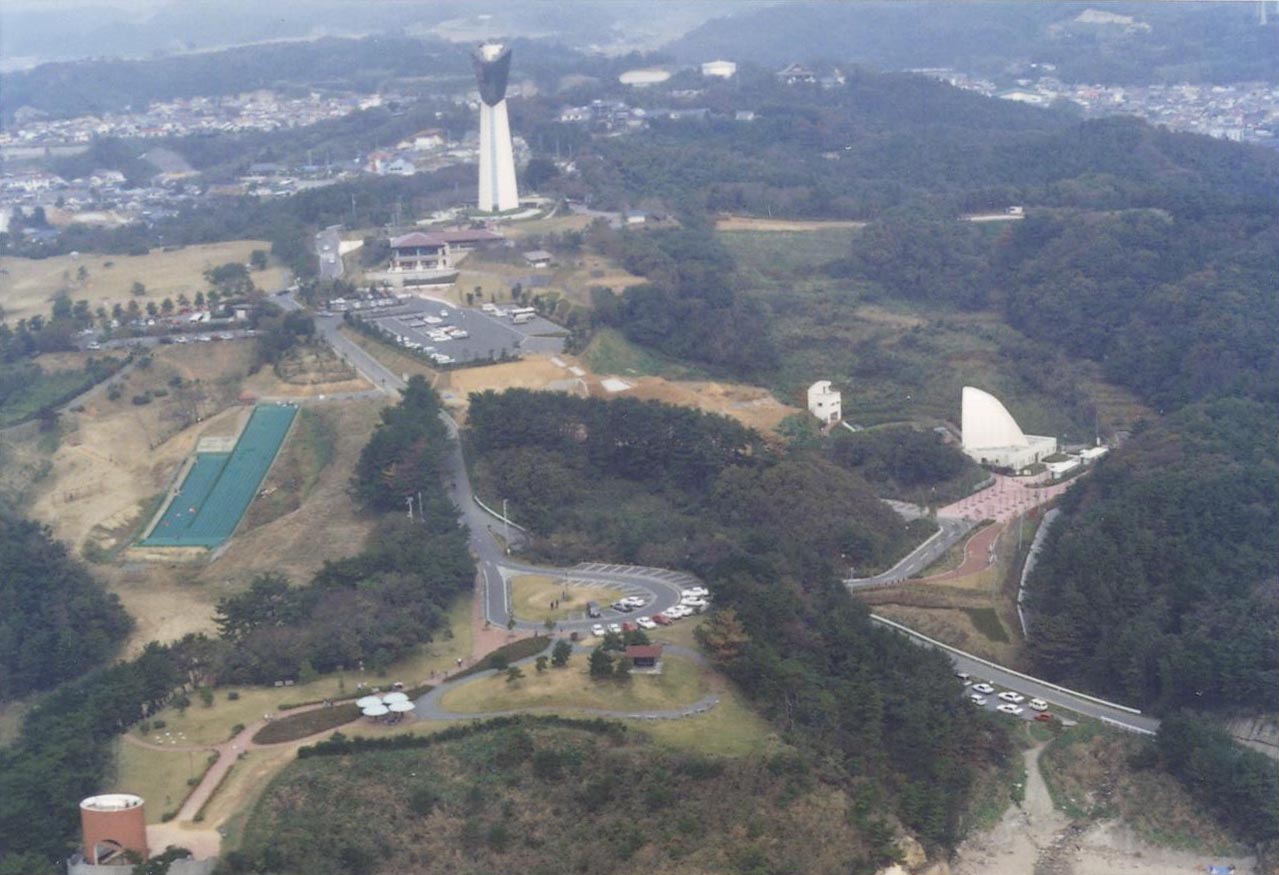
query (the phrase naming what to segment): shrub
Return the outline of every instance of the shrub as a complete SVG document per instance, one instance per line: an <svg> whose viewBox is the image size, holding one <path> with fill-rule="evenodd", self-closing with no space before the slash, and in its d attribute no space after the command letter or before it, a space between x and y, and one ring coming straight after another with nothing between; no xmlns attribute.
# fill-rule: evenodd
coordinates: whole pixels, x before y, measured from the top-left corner
<svg viewBox="0 0 1279 875"><path fill-rule="evenodd" d="M227 693L227 699L230 701L237 701L240 697L239 691L232 690Z"/></svg>
<svg viewBox="0 0 1279 875"><path fill-rule="evenodd" d="M137 406L143 406L151 403L152 399L151 395L148 393L143 393L132 397L132 403Z"/></svg>
<svg viewBox="0 0 1279 875"><path fill-rule="evenodd" d="M423 816L430 814L439 800L439 796L432 787L417 787L410 795L409 806L414 813Z"/></svg>

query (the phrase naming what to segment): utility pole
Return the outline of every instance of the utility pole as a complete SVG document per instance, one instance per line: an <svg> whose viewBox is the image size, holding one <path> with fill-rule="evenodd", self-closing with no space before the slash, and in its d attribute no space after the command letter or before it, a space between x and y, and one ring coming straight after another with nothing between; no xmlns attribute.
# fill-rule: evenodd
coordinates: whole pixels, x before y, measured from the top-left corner
<svg viewBox="0 0 1279 875"><path fill-rule="evenodd" d="M503 498L503 514L504 529L505 549L508 556L510 553L509 519L508 510L508 502L506 498Z"/></svg>
<svg viewBox="0 0 1279 875"><path fill-rule="evenodd" d="M421 491L417 492L418 498L418 503L419 517L422 522L425 523L425 519L423 499Z"/></svg>
<svg viewBox="0 0 1279 875"><path fill-rule="evenodd" d="M406 497L408 519L411 521L413 520L413 498L411 495Z"/></svg>

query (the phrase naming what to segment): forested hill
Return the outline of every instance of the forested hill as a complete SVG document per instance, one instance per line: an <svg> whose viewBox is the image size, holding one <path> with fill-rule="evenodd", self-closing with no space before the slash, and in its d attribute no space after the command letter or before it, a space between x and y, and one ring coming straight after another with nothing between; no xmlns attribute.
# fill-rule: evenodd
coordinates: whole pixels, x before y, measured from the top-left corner
<svg viewBox="0 0 1279 875"><path fill-rule="evenodd" d="M43 526L0 510L0 701L46 689L96 668L115 655L133 624L114 594L108 594Z"/></svg>
<svg viewBox="0 0 1279 875"><path fill-rule="evenodd" d="M860 63L884 69L949 67L995 76L1030 62L1055 65L1054 74L1068 82L1109 82L1127 84L1196 82L1279 81L1279 25L1272 19L1268 27L1258 26L1254 4L1105 2L1105 12L1133 16L1136 26L1093 24L1074 21L1082 12L1099 4L1082 2L982 2L947 4L924 2L867 2L859 3L790 3L748 7L737 15L712 20L665 48L690 63L720 56L778 66L822 57L838 63Z"/></svg>
<svg viewBox="0 0 1279 875"><path fill-rule="evenodd" d="M1141 705L1217 708L1236 705L1265 712L1279 707L1279 498L1279 419L1276 406L1232 399L1190 406L1137 436L1099 470L1066 494L1064 523L1053 529L1030 581L1033 634L1027 639L1038 672L1051 679L1074 683Z"/></svg>

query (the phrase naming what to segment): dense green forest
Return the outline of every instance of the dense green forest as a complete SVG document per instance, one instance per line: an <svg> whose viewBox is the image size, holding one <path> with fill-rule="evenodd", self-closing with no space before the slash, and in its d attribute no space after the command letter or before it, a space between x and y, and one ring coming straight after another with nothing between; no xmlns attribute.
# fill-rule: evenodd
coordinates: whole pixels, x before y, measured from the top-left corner
<svg viewBox="0 0 1279 875"><path fill-rule="evenodd" d="M100 666L115 655L133 624L114 594L108 594L43 526L0 511L0 702L35 691L45 690Z"/></svg>
<svg viewBox="0 0 1279 875"><path fill-rule="evenodd" d="M797 59L796 47L803 47L801 58L825 58L838 63L857 63L888 69L947 67L1009 79L1032 72L1029 63L1052 65L1052 74L1067 82L1105 82L1134 85L1149 83L1279 81L1279 25L1272 19L1267 27L1258 26L1256 9L1250 4L1107 2L1105 11L1134 17L1146 29L1080 23L1072 20L1091 6L1082 2L979 2L950 5L916 2L836 4L808 2L765 6L710 21L668 46L667 50L689 63L713 57L746 57L778 68Z"/></svg>
<svg viewBox="0 0 1279 875"><path fill-rule="evenodd" d="M1256 846L1272 848L1279 839L1279 765L1263 754L1236 744L1225 731L1185 713L1173 713L1163 720L1155 744L1155 755L1160 765L1184 784L1189 791L1205 801L1219 820L1228 825L1233 832Z"/></svg>
<svg viewBox="0 0 1279 875"><path fill-rule="evenodd" d="M932 845L948 845L956 839L973 771L1002 748L999 739L958 698L946 658L871 627L866 612L844 591L839 572L850 564L887 564L921 536L878 501L861 478L810 452L777 455L761 446L757 436L726 418L650 403L580 399L565 394L513 391L472 395L467 438L475 457L477 483L515 499L511 512L534 528L537 554L563 562L581 558L642 562L689 569L712 584L719 607L732 608L710 622L733 624L738 647L712 651L721 666L791 740L828 764L827 779L878 801ZM548 512L519 515L540 500Z"/></svg>
<svg viewBox="0 0 1279 875"><path fill-rule="evenodd" d="M987 478L987 474L959 450L955 444L946 442L936 433L907 426L881 428L853 433L839 429L832 433L828 446L830 458L840 466L855 471L868 481L881 495L933 507L948 504L967 495L976 484Z"/></svg>
<svg viewBox="0 0 1279 875"><path fill-rule="evenodd" d="M1065 517L1053 528L1030 580L1032 619L1028 646L1038 672L1053 680L1079 684L1141 705L1210 708L1240 707L1261 711L1279 708L1279 609L1274 590L1279 572L1279 451L1275 444L1276 408L1239 398L1192 405L1140 433L1064 498Z"/></svg>
<svg viewBox="0 0 1279 875"><path fill-rule="evenodd" d="M436 456L447 437L438 427L439 398L421 378L412 379L398 407L389 408L358 469L356 489L371 510L394 505L407 483L424 493L426 508L411 522L398 513L381 515L362 553L324 566L307 585L292 587L281 575L263 574L243 593L222 600L217 608L218 637L189 635L170 646L149 645L140 657L61 684L40 700L24 721L18 740L0 751L0 874L19 875L56 870L78 834L78 800L99 791L111 761L111 741L122 731L196 689L224 683L267 683L360 664L377 670L429 640L441 625L446 606L472 586L475 571L455 509L437 481L389 476L395 470L423 471L421 459ZM14 657L26 689L42 687L90 667L73 663L91 658L62 640L76 621L80 647L101 642L116 603L102 598L97 619L83 615L94 600L76 588L75 568L53 578L61 587L45 591L31 578L67 566L66 556L30 523L19 526L31 545L18 544L3 558L12 571L0 584L0 596L30 618L50 625L59 638L26 629L14 640L7 626L1 639L27 644L33 655L43 654L52 664L31 666L26 651ZM24 548L46 563L38 569L20 564ZM26 594L15 600L5 588L11 579Z"/></svg>

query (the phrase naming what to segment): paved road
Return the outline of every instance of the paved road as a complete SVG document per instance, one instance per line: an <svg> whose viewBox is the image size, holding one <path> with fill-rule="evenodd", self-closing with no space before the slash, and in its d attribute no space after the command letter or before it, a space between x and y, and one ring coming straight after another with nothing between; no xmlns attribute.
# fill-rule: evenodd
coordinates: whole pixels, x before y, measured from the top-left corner
<svg viewBox="0 0 1279 875"><path fill-rule="evenodd" d="M936 521L939 527L938 533L924 542L890 569L872 577L846 579L845 583L850 590L876 587L910 578L917 575L942 556L952 546L963 538L975 525L972 521L956 518L938 517Z"/></svg>
<svg viewBox="0 0 1279 875"><path fill-rule="evenodd" d="M450 493L469 532L469 542L485 586L485 617L493 624L504 627L510 618L507 575L525 573L558 574L584 580L599 581L652 596L642 614L656 613L678 600L679 584L685 579L676 572L598 564L582 565L572 569L547 569L510 559L495 535L506 527L475 503L457 434L457 423L444 413L444 421L454 439L446 464ZM1018 673L967 655L901 627L916 643L946 650L959 670L1030 697L1039 697L1054 705L1134 731L1150 734L1158 729L1159 720ZM378 386L392 392L403 388L404 382L337 331L338 319L315 319L321 335ZM934 560L925 558L927 551L921 546L894 569L922 568ZM561 630L578 631L599 621L585 619L560 622ZM538 625L516 620L516 628L534 628ZM607 610L604 622L615 621L619 616ZM872 618L883 625L896 625L873 614ZM945 520L946 524L965 522Z"/></svg>
<svg viewBox="0 0 1279 875"><path fill-rule="evenodd" d="M1057 707L1110 723L1119 727L1144 734L1152 734L1158 730L1159 720L1124 707L1049 683L1002 667L945 645L872 613L871 618L874 622L907 635L916 644L943 650L950 657L958 672L967 672L974 681L981 680L988 681L998 689L990 697L989 708L1000 702L995 697L1000 690L1013 690L1031 698L1040 698Z"/></svg>
<svg viewBox="0 0 1279 875"><path fill-rule="evenodd" d="M344 267L340 252L340 239L339 230L341 226L335 225L317 234L315 238L315 249L319 264L319 279L324 280L331 280L341 278L344 272Z"/></svg>

